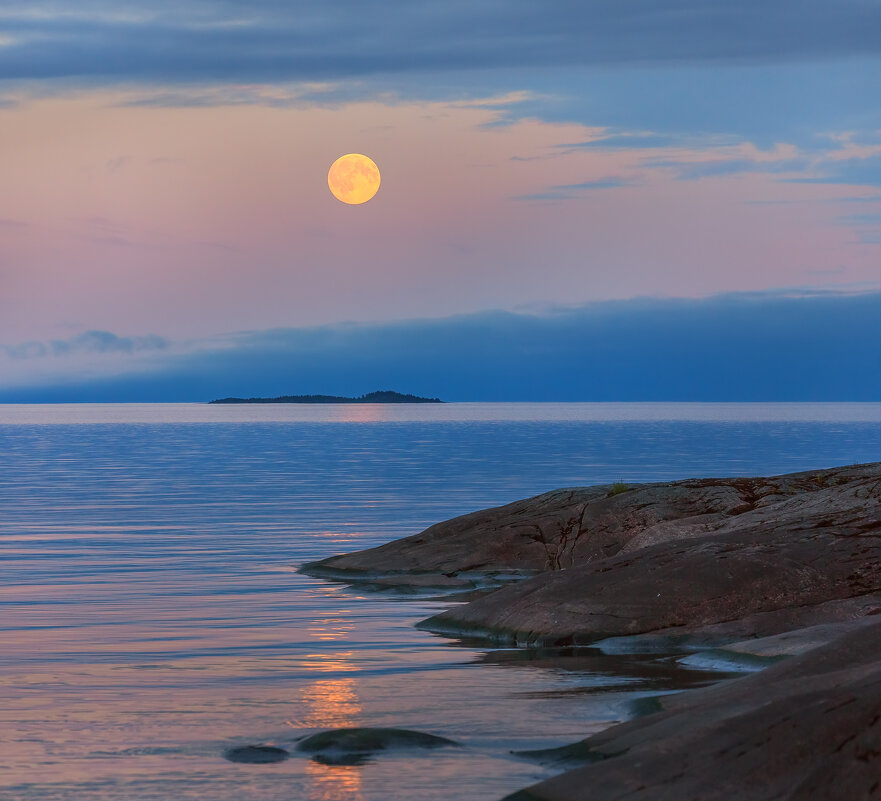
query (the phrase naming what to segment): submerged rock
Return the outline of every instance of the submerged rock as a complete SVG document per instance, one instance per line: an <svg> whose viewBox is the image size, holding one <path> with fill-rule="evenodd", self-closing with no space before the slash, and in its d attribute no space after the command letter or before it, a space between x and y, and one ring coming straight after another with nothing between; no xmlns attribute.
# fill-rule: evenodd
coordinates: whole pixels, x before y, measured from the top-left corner
<svg viewBox="0 0 881 801"><path fill-rule="evenodd" d="M275 763L283 761L289 757L289 753L283 749L271 746L253 745L247 745L227 749L224 753L224 757L231 762L250 764L264 764Z"/></svg>
<svg viewBox="0 0 881 801"><path fill-rule="evenodd" d="M559 747L533 750L524 750L510 752L516 756L546 766L563 767L570 767L576 765L590 764L605 759L606 755L593 752L585 741L580 741L575 743Z"/></svg>
<svg viewBox="0 0 881 801"><path fill-rule="evenodd" d="M312 754L314 760L327 764L362 764L380 752L393 749L410 749L414 748L429 749L457 745L453 741L443 737L410 730L391 728L345 728L319 733L306 738L298 743L296 750Z"/></svg>

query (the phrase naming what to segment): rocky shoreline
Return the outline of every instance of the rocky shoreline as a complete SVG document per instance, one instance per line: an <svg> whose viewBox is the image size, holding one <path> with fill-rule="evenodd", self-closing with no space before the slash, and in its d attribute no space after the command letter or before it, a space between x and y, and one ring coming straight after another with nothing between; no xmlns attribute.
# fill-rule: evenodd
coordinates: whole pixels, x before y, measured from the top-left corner
<svg viewBox="0 0 881 801"><path fill-rule="evenodd" d="M655 713L621 724L547 757L573 769L516 794L510 799L558 801L629 799L793 799L881 799L881 462L764 478L703 479L640 485L611 485L560 490L436 524L420 534L382 546L305 565L302 571L343 581L398 587L471 591L473 599L419 624L441 634L476 636L508 644L540 646L589 645L611 652L682 651L684 664L749 661L760 673L658 700Z"/></svg>

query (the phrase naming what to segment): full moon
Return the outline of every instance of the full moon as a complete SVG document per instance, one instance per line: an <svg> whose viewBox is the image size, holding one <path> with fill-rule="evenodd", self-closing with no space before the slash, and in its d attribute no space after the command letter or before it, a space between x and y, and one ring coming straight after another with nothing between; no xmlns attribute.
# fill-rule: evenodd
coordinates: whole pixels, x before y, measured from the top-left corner
<svg viewBox="0 0 881 801"><path fill-rule="evenodd" d="M346 204L362 204L373 198L380 186L380 173L376 164L369 157L359 154L347 154L340 157L332 164L328 173L328 185L331 192L337 199Z"/></svg>

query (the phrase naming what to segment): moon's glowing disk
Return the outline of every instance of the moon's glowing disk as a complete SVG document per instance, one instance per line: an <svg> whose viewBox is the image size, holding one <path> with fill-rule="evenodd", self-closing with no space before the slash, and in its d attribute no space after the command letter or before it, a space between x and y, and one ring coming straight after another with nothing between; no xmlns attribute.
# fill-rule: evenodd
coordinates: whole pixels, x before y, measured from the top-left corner
<svg viewBox="0 0 881 801"><path fill-rule="evenodd" d="M331 166L328 175L328 186L333 195L343 203L352 204L361 204L370 200L378 191L380 184L380 173L376 164L369 157L359 154L346 154L337 159Z"/></svg>

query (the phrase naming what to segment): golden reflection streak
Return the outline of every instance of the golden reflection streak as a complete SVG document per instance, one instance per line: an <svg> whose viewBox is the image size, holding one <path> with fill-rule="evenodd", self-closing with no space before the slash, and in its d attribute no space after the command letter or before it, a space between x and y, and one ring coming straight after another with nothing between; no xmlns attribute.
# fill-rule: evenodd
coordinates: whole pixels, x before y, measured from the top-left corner
<svg viewBox="0 0 881 801"><path fill-rule="evenodd" d="M297 705L302 711L296 722L304 728L321 729L343 728L357 726L363 709L357 694L357 683L354 677L317 679L301 690ZM328 766L310 760L306 762L305 771L311 785L310 797L316 801L363 801L359 766ZM303 661L303 666L314 672L349 672L358 670L353 661L355 651L309 654ZM323 642L344 639L354 626L354 622L338 613L317 621L309 628L310 635Z"/></svg>
<svg viewBox="0 0 881 801"><path fill-rule="evenodd" d="M346 618L338 617L328 617L307 628L308 633L321 641L331 641L345 639L354 630L354 623Z"/></svg>
<svg viewBox="0 0 881 801"><path fill-rule="evenodd" d="M385 404L367 403L354 403L350 404L341 404L333 410L333 420L337 422L380 422L388 419L388 410Z"/></svg>
<svg viewBox="0 0 881 801"><path fill-rule="evenodd" d="M302 690L300 701L305 707L304 714L298 722L305 727L319 729L344 728L356 725L361 712L361 707L356 690L355 678L320 679ZM362 801L360 768L356 766L327 766L308 759L305 770L312 788L310 797L318 801Z"/></svg>
<svg viewBox="0 0 881 801"><path fill-rule="evenodd" d="M357 671L357 667L346 661L346 657L354 656L354 652L347 652L336 654L325 654L319 653L306 655L300 662L301 667L313 672L322 673L353 672Z"/></svg>
<svg viewBox="0 0 881 801"><path fill-rule="evenodd" d="M311 781L311 788L310 799L317 801L362 801L360 768L356 766L327 766L308 760L305 772Z"/></svg>
<svg viewBox="0 0 881 801"><path fill-rule="evenodd" d="M305 707L301 722L304 727L320 729L349 727L355 725L361 712L361 706L357 695L355 678L344 678L319 680L304 688L301 694L300 703Z"/></svg>

